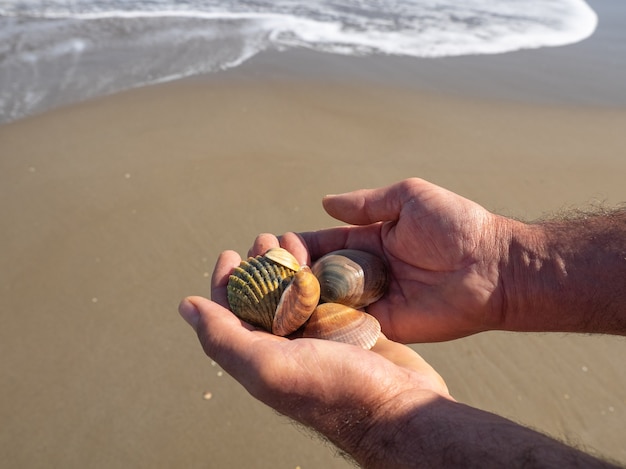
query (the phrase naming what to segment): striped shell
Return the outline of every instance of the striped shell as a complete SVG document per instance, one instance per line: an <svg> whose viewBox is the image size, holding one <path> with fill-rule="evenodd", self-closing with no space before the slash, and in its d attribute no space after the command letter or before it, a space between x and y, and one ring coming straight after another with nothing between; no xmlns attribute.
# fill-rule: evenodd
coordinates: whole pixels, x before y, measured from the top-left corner
<svg viewBox="0 0 626 469"><path fill-rule="evenodd" d="M388 286L388 277L386 267L382 259L368 252L352 249L344 249L329 253L317 260L312 267L312 272L319 280L321 287L321 302L338 303L350 306L356 309L362 308L380 299L386 291Z"/></svg>
<svg viewBox="0 0 626 469"><path fill-rule="evenodd" d="M307 267L301 268L296 259L284 249L274 248L262 256L251 257L239 264L230 276L227 288L228 301L231 309L238 317L251 324L265 329L278 335L287 335L299 328L309 317L319 300L319 282L311 282L310 276L305 275L311 270ZM294 319L294 312L301 315Z"/></svg>

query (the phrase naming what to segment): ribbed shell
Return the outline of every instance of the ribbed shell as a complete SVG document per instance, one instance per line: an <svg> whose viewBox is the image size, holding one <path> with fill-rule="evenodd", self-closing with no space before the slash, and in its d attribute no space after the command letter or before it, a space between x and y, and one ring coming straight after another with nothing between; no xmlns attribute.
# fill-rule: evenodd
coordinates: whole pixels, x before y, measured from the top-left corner
<svg viewBox="0 0 626 469"><path fill-rule="evenodd" d="M275 313L282 294L290 282L296 271L278 263L264 256L249 257L240 263L230 276L227 291L230 308L239 318L251 324L265 329L271 332Z"/></svg>

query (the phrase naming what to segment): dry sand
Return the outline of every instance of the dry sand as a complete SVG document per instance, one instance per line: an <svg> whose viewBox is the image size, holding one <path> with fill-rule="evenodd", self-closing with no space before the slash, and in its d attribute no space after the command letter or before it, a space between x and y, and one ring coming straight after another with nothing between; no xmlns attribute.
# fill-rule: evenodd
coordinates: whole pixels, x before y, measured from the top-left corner
<svg viewBox="0 0 626 469"><path fill-rule="evenodd" d="M0 368L2 372L0 451L5 467L179 467L336 468L349 466L320 441L296 430L288 421L252 399L243 389L203 355L195 337L175 311L180 298L190 294L208 294L210 273L217 254L228 247L244 254L257 233L316 229L336 224L320 208L323 194L384 185L409 176L421 176L472 199L497 212L529 219L570 206L624 201L626 111L618 109L560 107L456 97L405 88L319 80L291 80L245 67L211 77L150 87L74 106L0 127L0 185L1 189L0 274ZM490 410L626 464L624 425L626 418L624 338L547 334L488 333L447 343L414 346L444 376L457 400Z"/></svg>

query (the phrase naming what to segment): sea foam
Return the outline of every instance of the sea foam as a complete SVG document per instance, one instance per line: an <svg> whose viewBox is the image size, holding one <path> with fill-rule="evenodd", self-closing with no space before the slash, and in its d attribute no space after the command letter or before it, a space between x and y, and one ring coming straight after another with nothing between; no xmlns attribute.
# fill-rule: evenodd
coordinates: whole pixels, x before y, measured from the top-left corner
<svg viewBox="0 0 626 469"><path fill-rule="evenodd" d="M347 1L342 3L318 0L299 2L288 0L260 1L219 1L115 0L104 2L93 0L24 0L20 1L0 1L0 123L52 107L129 88L237 66L263 50L301 48L346 55L388 54L421 57L436 57L502 53L524 49L564 45L579 41L594 33L598 17L583 0L521 0L506 2L487 0L444 1L426 0Z"/></svg>

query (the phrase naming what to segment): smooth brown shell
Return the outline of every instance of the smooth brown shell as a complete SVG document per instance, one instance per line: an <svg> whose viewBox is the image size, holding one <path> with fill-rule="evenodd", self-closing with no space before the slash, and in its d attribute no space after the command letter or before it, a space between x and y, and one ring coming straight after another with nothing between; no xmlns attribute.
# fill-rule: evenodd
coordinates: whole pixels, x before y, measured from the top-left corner
<svg viewBox="0 0 626 469"><path fill-rule="evenodd" d="M318 304L320 296L320 285L308 266L303 266L295 275L292 280L283 293L275 311L271 332L277 335L285 336L295 331L307 321Z"/></svg>
<svg viewBox="0 0 626 469"><path fill-rule="evenodd" d="M387 290L388 282L388 275L386 266L383 260L372 254L364 251L349 249L344 249L327 254L316 261L312 267L312 271L319 280L321 288L321 302L338 303L350 306L356 309L362 308L380 299Z"/></svg>
<svg viewBox="0 0 626 469"><path fill-rule="evenodd" d="M380 324L373 316L345 305L334 303L319 304L305 325L294 334L295 337L326 339L360 346L365 349L370 349L377 341L381 332Z"/></svg>

